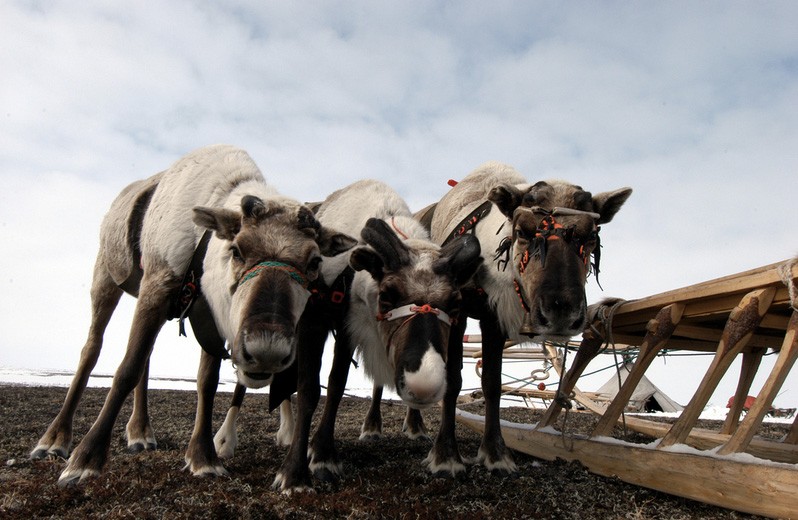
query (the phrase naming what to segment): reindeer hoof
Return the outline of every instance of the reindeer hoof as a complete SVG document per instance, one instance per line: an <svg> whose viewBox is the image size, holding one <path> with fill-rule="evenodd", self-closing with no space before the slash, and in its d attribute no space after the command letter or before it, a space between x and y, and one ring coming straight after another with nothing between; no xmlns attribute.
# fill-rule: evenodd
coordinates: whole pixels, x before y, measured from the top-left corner
<svg viewBox="0 0 798 520"><path fill-rule="evenodd" d="M144 451L153 451L157 449L157 444L154 442L135 441L129 444L127 448L128 452L132 454L138 454Z"/></svg>
<svg viewBox="0 0 798 520"><path fill-rule="evenodd" d="M408 431L410 430L404 432L406 437L411 440L427 441L431 441L431 439L427 433L423 431Z"/></svg>
<svg viewBox="0 0 798 520"><path fill-rule="evenodd" d="M359 439L360 441L374 442L382 438L382 433L378 431L365 431L360 434Z"/></svg>
<svg viewBox="0 0 798 520"><path fill-rule="evenodd" d="M332 483L338 480L337 476L334 472L327 468L320 468L312 472L315 478L322 482L328 483Z"/></svg>
<svg viewBox="0 0 798 520"><path fill-rule="evenodd" d="M434 477L451 478L456 478L459 476L464 476L466 473L466 467L463 463L456 459L452 458L440 461L435 460L435 457L430 453L427 458L424 459L423 463L427 465L429 470Z"/></svg>
<svg viewBox="0 0 798 520"><path fill-rule="evenodd" d="M299 492L305 492L310 493L314 492L313 488L308 484L289 484L287 477L283 472L278 472L272 485L272 489L281 491L282 494L289 495Z"/></svg>
<svg viewBox="0 0 798 520"><path fill-rule="evenodd" d="M68 453L66 449L59 447L48 448L44 447L37 447L31 452L30 457L31 460L41 460L49 458L57 458L68 459Z"/></svg>
<svg viewBox="0 0 798 520"><path fill-rule="evenodd" d="M100 472L96 470L86 469L70 469L68 466L61 474L58 480L58 486L62 488L71 487L75 486L91 478L95 478L100 475Z"/></svg>
<svg viewBox="0 0 798 520"><path fill-rule="evenodd" d="M60 458L67 459L69 456L69 444L58 443L54 442L50 443L46 442L41 442L30 452L30 459L35 460L40 460L50 458Z"/></svg>
<svg viewBox="0 0 798 520"><path fill-rule="evenodd" d="M339 462L331 461L321 462L311 461L309 467L314 477L323 482L329 483L336 482L341 476L343 472L342 466Z"/></svg>
<svg viewBox="0 0 798 520"><path fill-rule="evenodd" d="M503 477L514 475L518 473L518 468L509 453L505 453L494 460L485 453L487 452L480 449L476 462L481 463L494 475L505 476Z"/></svg>
<svg viewBox="0 0 798 520"><path fill-rule="evenodd" d="M198 477L203 477L207 476L212 477L219 477L228 476L229 472L224 467L221 463L214 464L198 465L196 466L187 461L186 465L183 470L189 469L193 476Z"/></svg>

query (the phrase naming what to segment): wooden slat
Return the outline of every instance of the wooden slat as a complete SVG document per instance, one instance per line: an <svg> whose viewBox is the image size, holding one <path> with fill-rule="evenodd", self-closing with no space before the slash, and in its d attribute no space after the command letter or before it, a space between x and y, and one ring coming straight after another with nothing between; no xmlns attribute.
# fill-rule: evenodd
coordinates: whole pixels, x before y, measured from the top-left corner
<svg viewBox="0 0 798 520"><path fill-rule="evenodd" d="M790 464L798 464L798 445L787 444L783 442L758 439L753 439L744 452L761 459ZM713 450L729 441L730 435L723 434L716 431L699 428L693 428L683 443L700 450ZM630 415L623 418L627 428L654 438L661 438L669 431L671 424L663 422L653 421Z"/></svg>
<svg viewBox="0 0 798 520"><path fill-rule="evenodd" d="M656 318L650 321L647 328L648 331L642 344L637 358L630 373L594 429L594 436L609 435L618 419L625 409L628 402L638 385L644 374L659 352L666 344L679 323L684 309L684 305L676 303L665 307L658 313Z"/></svg>
<svg viewBox="0 0 798 520"><path fill-rule="evenodd" d="M753 405L746 416L742 424L728 442L717 452L721 455L744 451L750 442L777 394L798 356L798 312L794 312L778 358L768 378Z"/></svg>
<svg viewBox="0 0 798 520"><path fill-rule="evenodd" d="M672 494L753 514L783 518L794 517L798 508L798 471L792 466L757 463L744 463L731 459L721 459L694 454L649 449L628 443L607 439L565 438L561 435L534 429L530 426L503 422L502 431L507 447L547 460L563 459L567 461L577 460L594 473L610 477L618 477L623 481ZM484 431L484 420L480 417L458 411L457 421L479 432Z"/></svg>
<svg viewBox="0 0 798 520"><path fill-rule="evenodd" d="M775 289L771 288L754 290L746 295L731 313L715 356L696 392L670 431L662 440L659 447L664 448L684 441L700 415L721 379L738 353L742 350L761 318L766 312L771 303Z"/></svg>
<svg viewBox="0 0 798 520"><path fill-rule="evenodd" d="M784 262L779 262L740 273L727 276L625 303L616 310L616 323L622 325L624 321L623 316L648 309L659 309L672 303L685 302L702 299L712 301L723 300L724 295L742 294L751 290L771 286L780 286L784 291L774 296L774 302L787 301L788 297L777 269ZM792 278L798 278L798 263L792 269ZM717 306L705 306L702 311L706 313ZM686 309L685 315L690 317L694 313ZM727 312L735 306L726 304Z"/></svg>
<svg viewBox="0 0 798 520"><path fill-rule="evenodd" d="M743 357L740 376L733 400L721 429L721 433L726 434L732 434L737 428L738 422L748 396L752 384L760 365L765 352L764 349L753 349L755 350L743 353Z"/></svg>

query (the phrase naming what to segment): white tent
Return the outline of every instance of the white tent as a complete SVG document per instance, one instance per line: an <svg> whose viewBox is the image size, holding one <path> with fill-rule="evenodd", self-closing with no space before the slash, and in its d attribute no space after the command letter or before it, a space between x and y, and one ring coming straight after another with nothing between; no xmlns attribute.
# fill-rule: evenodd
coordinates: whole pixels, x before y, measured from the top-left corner
<svg viewBox="0 0 798 520"><path fill-rule="evenodd" d="M667 396L644 375L643 375L631 397L625 411L643 412L648 411L679 412L684 408ZM619 373L613 373L609 380L595 392L599 400L610 402L619 391L619 377L621 384L625 383L633 364L627 363L619 368Z"/></svg>

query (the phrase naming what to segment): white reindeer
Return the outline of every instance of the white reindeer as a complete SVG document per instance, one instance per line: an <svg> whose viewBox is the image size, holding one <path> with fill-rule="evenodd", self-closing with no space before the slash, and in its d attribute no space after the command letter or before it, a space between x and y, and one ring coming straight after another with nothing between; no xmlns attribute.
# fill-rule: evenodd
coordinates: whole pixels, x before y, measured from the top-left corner
<svg viewBox="0 0 798 520"><path fill-rule="evenodd" d="M306 206L278 194L267 182L246 152L224 144L195 150L163 172L126 188L115 200L101 227L101 245L95 266L92 288L92 323L76 374L61 410L30 456L36 459L51 454L66 456L71 443L73 414L100 351L103 333L123 291L138 297L126 354L118 369L98 419L73 452L58 481L64 485L98 475L107 461L112 429L124 400L138 383L133 415L127 429L128 443L154 449L155 443L146 410L146 368L155 339L165 321L180 312L181 284L206 230L210 230L200 278L191 282L201 286L200 300L187 312L199 339L221 350L227 340L239 382L251 387L268 385L273 375L291 365L296 355L296 327L309 296L307 285L318 277L322 253L330 257L355 245L355 240L322 227ZM210 419L221 359L203 351L198 376L199 397L195 429L186 454L187 465L194 474L225 473L213 448Z"/></svg>
<svg viewBox="0 0 798 520"><path fill-rule="evenodd" d="M446 360L451 323L458 318L460 303L459 288L468 281L481 262L478 242L470 236L456 240L442 248L431 242L425 228L414 219L407 205L396 192L381 182L370 180L355 183L332 194L318 207L317 218L322 224L362 238L365 245L322 263L321 294L341 285L337 282L350 266L356 271L342 301L333 304L325 297L308 304L299 326L297 422L289 451L274 485L287 492L310 486L310 472L325 480L341 474L341 467L334 444L334 425L338 406L343 393L354 348L359 349L367 375L377 384L392 387L410 408L424 408L440 401L447 389ZM324 343L330 330L337 330L333 367L329 378L326 404L317 432L309 444L310 419L320 397L319 373ZM216 438L217 448L232 456L235 445L235 422L239 401L231 409ZM280 418L291 409L283 405Z"/></svg>

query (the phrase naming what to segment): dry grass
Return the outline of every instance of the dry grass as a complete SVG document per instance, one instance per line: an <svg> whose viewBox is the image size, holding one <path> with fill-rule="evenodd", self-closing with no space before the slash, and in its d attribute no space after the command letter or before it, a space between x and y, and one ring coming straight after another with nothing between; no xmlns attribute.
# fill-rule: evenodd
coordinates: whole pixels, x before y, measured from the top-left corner
<svg viewBox="0 0 798 520"><path fill-rule="evenodd" d="M615 479L593 476L577 463L541 461L519 453L514 456L521 472L515 478L499 478L479 466L470 466L467 476L456 480L431 477L421 462L430 448L430 441L409 441L400 432L405 408L395 403L383 404L385 436L379 441L359 442L359 428L369 401L347 397L342 405L337 428L338 445L347 476L335 484L315 482L316 492L287 496L271 490L271 484L286 451L272 442L278 425L277 416L266 413L267 398L262 394L248 396L239 422L240 446L235 458L226 464L232 476L223 478L195 478L183 469L183 452L189 438L194 415L195 396L192 392L152 391L149 404L159 445L158 451L134 455L126 453L123 428L130 410L126 405L116 427L109 465L102 476L76 488L61 489L55 484L64 460L29 461L28 454L59 408L66 392L63 388L0 386L0 463L0 518L62 518L67 519L276 518L462 518L651 519L674 518L736 519L754 517L632 486ZM85 433L101 407L106 390L88 389L75 422L76 441ZM475 456L480 437L458 425L463 456ZM524 408L505 409L503 418L523 422L535 422L535 413ZM586 414L571 413L568 425L588 427L594 419ZM221 425L229 396L223 393L218 399L214 425ZM438 410L423 413L431 432L437 431ZM468 411L480 412L471 404Z"/></svg>

